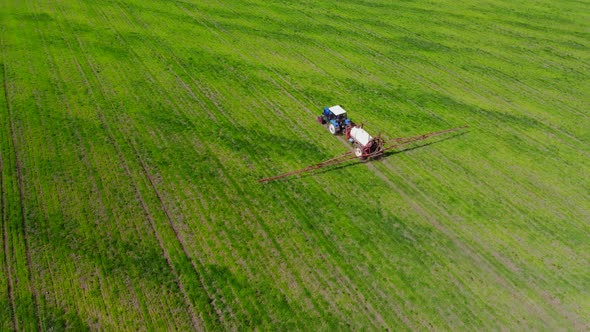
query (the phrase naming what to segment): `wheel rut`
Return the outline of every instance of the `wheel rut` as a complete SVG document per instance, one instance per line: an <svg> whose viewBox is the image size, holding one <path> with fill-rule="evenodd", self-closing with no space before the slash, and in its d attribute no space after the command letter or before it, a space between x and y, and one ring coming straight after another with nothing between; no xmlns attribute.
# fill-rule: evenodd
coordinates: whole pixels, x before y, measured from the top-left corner
<svg viewBox="0 0 590 332"><path fill-rule="evenodd" d="M22 166L18 150L18 141L15 126L12 120L12 112L8 87L6 71L6 64L2 62L2 75L7 115L9 124L9 129L11 138L15 161L16 172L20 203L21 221L23 228L24 242L28 275L29 283L32 294L34 314L36 322L37 329L41 330L41 323L39 315L39 296L33 280L32 261L29 243L29 237L28 226L26 221L25 196L24 184ZM16 316L13 289L15 289L9 272L9 293L13 314L13 325L18 326ZM5 249L7 249L8 245L6 231L7 218L4 218L5 210L4 189L4 183L2 183L2 201L3 229ZM4 60L4 41L0 37L0 53ZM9 267L8 252L5 250L5 257L7 266Z"/></svg>
<svg viewBox="0 0 590 332"><path fill-rule="evenodd" d="M0 149L0 217L2 221L2 229L4 249L3 253L7 276L7 292L10 304L10 313L12 321L12 328L17 331L19 330L18 321L16 315L14 296L14 287L9 254L10 249L7 225L8 221L4 184L4 165L2 152ZM8 112L7 86L6 74L6 70L4 62L2 62L2 77L6 106L6 112ZM2 39L0 37L0 50L3 44Z"/></svg>
<svg viewBox="0 0 590 332"><path fill-rule="evenodd" d="M19 331L18 321L16 315L14 296L13 288L14 288L9 256L9 240L7 232L7 222L6 208L3 171L4 171L2 154L0 150L0 218L2 221L2 226L3 242L4 246L3 255L7 276L7 292L10 304L10 313L12 321L12 327L15 331ZM4 85L6 85L5 80L4 81Z"/></svg>

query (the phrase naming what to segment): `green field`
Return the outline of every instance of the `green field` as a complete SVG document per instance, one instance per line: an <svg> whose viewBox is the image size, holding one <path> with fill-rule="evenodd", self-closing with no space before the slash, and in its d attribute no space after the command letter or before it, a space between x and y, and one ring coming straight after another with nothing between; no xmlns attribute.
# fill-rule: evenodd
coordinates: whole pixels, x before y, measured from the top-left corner
<svg viewBox="0 0 590 332"><path fill-rule="evenodd" d="M590 330L590 1L535 0L432 1L346 0L341 1L215 0L1 0L0 5L0 57L3 83L0 94L0 197L2 245L0 249L0 330L305 330L470 330ZM342 104L356 123L363 123L368 131L392 139L468 125L468 130L419 142L373 162L348 164L261 185L258 179L298 169L350 151L350 147L315 122L323 107Z"/></svg>

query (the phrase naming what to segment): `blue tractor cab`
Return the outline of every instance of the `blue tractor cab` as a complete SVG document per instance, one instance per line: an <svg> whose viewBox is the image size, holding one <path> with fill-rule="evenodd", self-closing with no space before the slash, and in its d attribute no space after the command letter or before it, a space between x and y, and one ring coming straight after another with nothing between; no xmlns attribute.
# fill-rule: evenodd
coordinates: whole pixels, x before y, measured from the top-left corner
<svg viewBox="0 0 590 332"><path fill-rule="evenodd" d="M339 133L351 123L351 119L348 119L346 111L340 105L336 105L331 107L325 107L322 115L318 117L318 122L328 125L328 129L331 134L335 135Z"/></svg>

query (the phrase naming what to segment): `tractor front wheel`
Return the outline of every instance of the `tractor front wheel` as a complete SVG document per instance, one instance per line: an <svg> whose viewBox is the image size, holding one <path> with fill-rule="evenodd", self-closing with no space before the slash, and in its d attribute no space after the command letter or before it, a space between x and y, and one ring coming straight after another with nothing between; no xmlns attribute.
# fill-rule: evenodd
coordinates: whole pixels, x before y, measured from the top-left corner
<svg viewBox="0 0 590 332"><path fill-rule="evenodd" d="M336 134L336 126L335 128L334 124L330 123L328 127L329 132L334 135Z"/></svg>

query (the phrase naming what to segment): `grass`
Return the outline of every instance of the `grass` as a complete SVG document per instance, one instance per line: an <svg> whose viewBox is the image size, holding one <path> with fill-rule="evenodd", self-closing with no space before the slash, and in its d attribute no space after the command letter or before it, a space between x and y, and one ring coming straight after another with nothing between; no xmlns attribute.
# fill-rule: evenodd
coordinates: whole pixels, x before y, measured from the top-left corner
<svg viewBox="0 0 590 332"><path fill-rule="evenodd" d="M0 3L2 78L0 98L0 171L2 234L0 281L0 329L205 330L237 329L310 330L497 330L585 330L589 329L590 204L589 61L588 3L543 1L458 3L446 0L405 2L371 1L310 2L247 1L25 0ZM467 124L471 128L461 135L430 141L370 163L355 164L262 185L256 181L333 157L349 150L314 121L324 105L343 104L355 122L363 122L371 133L381 132L388 138L410 136Z"/></svg>

